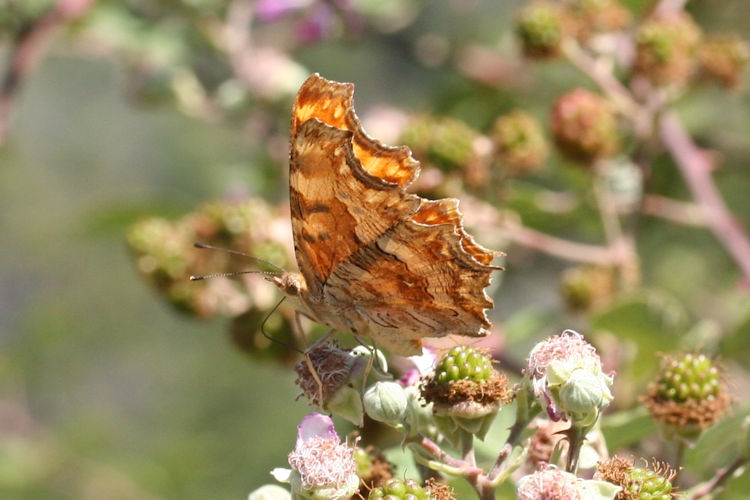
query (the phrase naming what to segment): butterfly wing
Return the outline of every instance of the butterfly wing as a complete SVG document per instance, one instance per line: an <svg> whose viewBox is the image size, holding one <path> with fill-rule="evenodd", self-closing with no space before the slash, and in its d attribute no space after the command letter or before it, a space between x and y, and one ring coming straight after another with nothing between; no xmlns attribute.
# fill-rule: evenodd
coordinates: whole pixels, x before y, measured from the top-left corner
<svg viewBox="0 0 750 500"><path fill-rule="evenodd" d="M485 334L490 324L484 311L494 305L483 290L490 282L490 273L497 268L490 263L497 254L478 245L463 229L457 201L452 199L429 201L403 190L417 175L419 167L408 148L384 146L364 133L354 112L352 101L353 85L327 81L314 74L300 89L293 112L290 154L290 197L293 231L298 265L306 284L304 300L319 319L336 328L347 328L363 335L368 335L398 354L418 353L422 337L435 337L451 334L478 336Z"/></svg>

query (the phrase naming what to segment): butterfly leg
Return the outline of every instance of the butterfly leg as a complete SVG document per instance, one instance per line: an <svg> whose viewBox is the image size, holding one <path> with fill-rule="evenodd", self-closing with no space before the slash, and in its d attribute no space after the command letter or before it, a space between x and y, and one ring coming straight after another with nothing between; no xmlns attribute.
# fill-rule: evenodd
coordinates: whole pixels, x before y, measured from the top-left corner
<svg viewBox="0 0 750 500"><path fill-rule="evenodd" d="M318 399L319 405L322 409L324 404L323 383L318 374L312 362L309 352L313 350L327 341L336 330L332 329L308 347L306 347L303 354L304 356L305 362L313 378L318 386ZM297 330L297 336L304 341L305 337L300 320L302 316L312 320L315 320L310 315L303 311L299 310L295 310L294 319L294 329Z"/></svg>
<svg viewBox="0 0 750 500"><path fill-rule="evenodd" d="M366 342L360 337L358 335L354 335L356 341L361 345L370 351L371 355L370 356L363 375L362 384L362 395L364 395L366 389L367 381L370 373L373 368L376 355L377 351L377 347L373 341L371 344Z"/></svg>

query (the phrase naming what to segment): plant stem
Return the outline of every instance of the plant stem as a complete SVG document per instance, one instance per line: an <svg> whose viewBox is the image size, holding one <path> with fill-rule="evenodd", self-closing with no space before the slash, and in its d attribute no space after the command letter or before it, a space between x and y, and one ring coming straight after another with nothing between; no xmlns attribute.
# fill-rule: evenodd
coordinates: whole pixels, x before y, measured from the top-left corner
<svg viewBox="0 0 750 500"><path fill-rule="evenodd" d="M566 434L569 446L568 449L568 453L566 465L566 471L571 473L576 474L579 466L579 459L587 431L591 428L588 427L584 428L573 425L571 425Z"/></svg>
<svg viewBox="0 0 750 500"><path fill-rule="evenodd" d="M688 500L696 500L707 496L720 489L737 470L744 466L747 461L746 457L738 457L727 467L723 469L719 469L714 477L710 480L694 489L688 498Z"/></svg>
<svg viewBox="0 0 750 500"><path fill-rule="evenodd" d="M674 112L668 111L663 113L659 123L659 130L662 141L676 162L693 196L705 212L706 222L718 240L723 244L740 268L746 280L750 281L750 239L746 231L730 212L711 176L712 162L709 156L694 144Z"/></svg>
<svg viewBox="0 0 750 500"><path fill-rule="evenodd" d="M473 443L474 445L473 435L467 431L462 430L460 436L462 448L462 456L465 463L472 465L470 466L476 467L476 461Z"/></svg>

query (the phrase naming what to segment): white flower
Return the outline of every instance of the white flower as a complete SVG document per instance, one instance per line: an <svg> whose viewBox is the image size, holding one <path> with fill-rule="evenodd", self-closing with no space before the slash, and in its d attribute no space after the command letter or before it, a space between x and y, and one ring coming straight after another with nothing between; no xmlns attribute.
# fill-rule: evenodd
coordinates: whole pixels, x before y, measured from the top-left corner
<svg viewBox="0 0 750 500"><path fill-rule="evenodd" d="M550 466L544 469L522 477L517 483L517 500L613 500L621 488L605 481L589 480L584 480L554 467Z"/></svg>
<svg viewBox="0 0 750 500"><path fill-rule="evenodd" d="M609 389L613 382L613 376L603 373L600 359L592 345L585 341L581 334L567 329L560 335L553 336L538 344L531 351L525 373L533 394L552 420L570 420L578 426L590 426L595 422L602 410L608 406L613 397Z"/></svg>
<svg viewBox="0 0 750 500"><path fill-rule="evenodd" d="M349 498L358 491L360 479L357 474L353 447L341 442L330 417L316 413L304 417L298 428L298 435L294 450L287 456L292 469L274 469L271 473L278 481L291 483L293 497L314 500L339 500Z"/></svg>

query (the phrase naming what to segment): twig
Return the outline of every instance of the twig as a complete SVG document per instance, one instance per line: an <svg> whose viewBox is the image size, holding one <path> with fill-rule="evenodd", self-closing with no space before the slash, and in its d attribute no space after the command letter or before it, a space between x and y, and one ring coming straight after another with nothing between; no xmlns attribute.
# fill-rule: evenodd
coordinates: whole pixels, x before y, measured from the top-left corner
<svg viewBox="0 0 750 500"><path fill-rule="evenodd" d="M736 220L727 207L711 176L712 164L709 156L693 143L674 112L668 111L663 114L659 122L659 130L661 139L677 164L693 196L705 212L706 222L716 237L724 246L739 266L746 280L750 282L750 240L745 230Z"/></svg>
<svg viewBox="0 0 750 500"><path fill-rule="evenodd" d="M600 215L606 239L609 245L623 238L622 227L617 212L616 208L605 184L605 180L601 172L597 172L593 180L593 189L594 195Z"/></svg>
<svg viewBox="0 0 750 500"><path fill-rule="evenodd" d="M425 451L441 462L453 468L461 470L465 476L477 476L485 473L482 469L470 464L463 460L453 457L440 448L440 446L430 439L424 436L420 436L416 439L416 443Z"/></svg>
<svg viewBox="0 0 750 500"><path fill-rule="evenodd" d="M747 459L743 457L738 457L727 467L723 469L719 469L716 474L712 479L695 489L689 497L689 500L696 500L709 495L717 490L725 484L732 475L746 463Z"/></svg>
<svg viewBox="0 0 750 500"><path fill-rule="evenodd" d="M4 142L9 125L10 115L13 102L19 91L22 83L42 57L43 53L54 33L58 27L83 15L93 4L95 0L59 0L58 3L41 16L30 26L20 33L13 46L9 55L7 67L0 86L0 147Z"/></svg>
<svg viewBox="0 0 750 500"><path fill-rule="evenodd" d="M507 223L501 226L505 231L505 236L514 243L520 244L528 248L570 261L601 265L605 266L617 264L625 260L630 251L628 243L623 239L617 241L608 247L596 245L574 242L542 233L515 223Z"/></svg>
<svg viewBox="0 0 750 500"><path fill-rule="evenodd" d="M674 222L681 224L695 226L707 226L707 220L706 213L704 208L694 203L676 200L658 195L645 195L642 204L641 210L644 214L662 218Z"/></svg>
<svg viewBox="0 0 750 500"><path fill-rule="evenodd" d="M633 98L631 92L614 75L609 65L587 53L574 39L567 38L562 44L562 52L573 65L593 80L610 98L621 113L627 116L632 120L641 136L647 135L651 129L651 113L646 110Z"/></svg>

